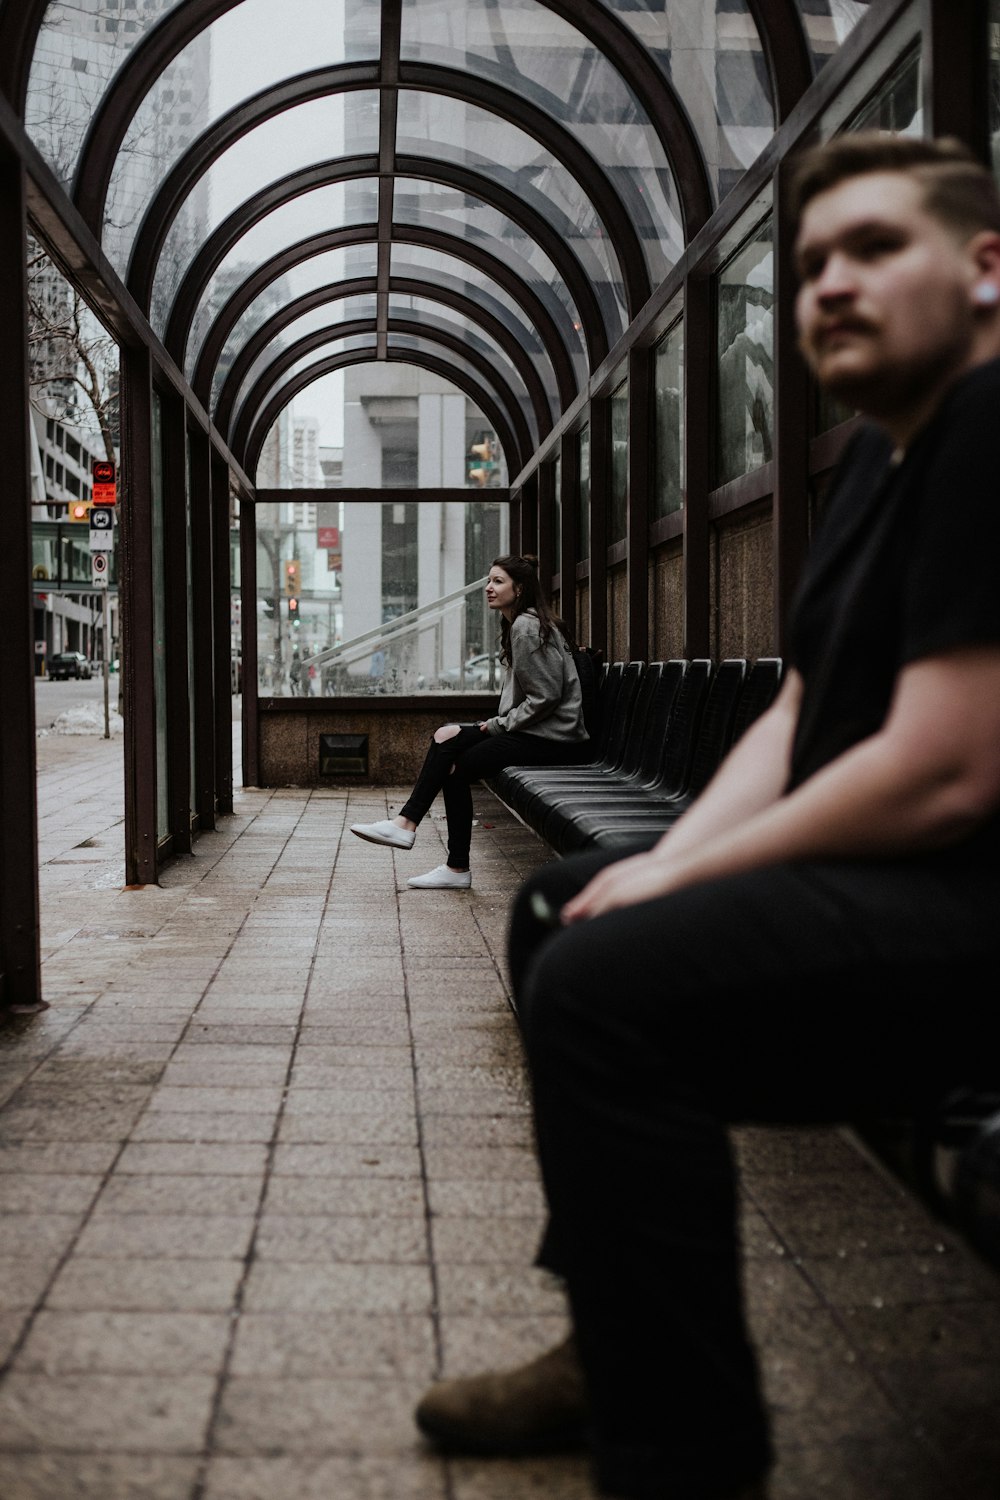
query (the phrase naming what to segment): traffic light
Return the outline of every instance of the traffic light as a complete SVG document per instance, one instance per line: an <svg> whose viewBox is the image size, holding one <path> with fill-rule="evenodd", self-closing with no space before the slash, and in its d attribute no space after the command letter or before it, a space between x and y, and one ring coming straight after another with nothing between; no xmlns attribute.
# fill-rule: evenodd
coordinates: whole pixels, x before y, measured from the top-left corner
<svg viewBox="0 0 1000 1500"><path fill-rule="evenodd" d="M491 434L481 434L471 446L467 457L467 482L478 487L487 487L491 475L498 467L498 446L496 440Z"/></svg>
<svg viewBox="0 0 1000 1500"><path fill-rule="evenodd" d="M73 501L69 503L67 513L67 519L72 522L89 522L89 518L91 509L91 503L87 501Z"/></svg>
<svg viewBox="0 0 1000 1500"><path fill-rule="evenodd" d="M300 582L301 569L299 560L289 560L284 564L285 572L285 593L287 597L297 596L301 593Z"/></svg>
<svg viewBox="0 0 1000 1500"><path fill-rule="evenodd" d="M299 609L300 603L298 597L289 597L288 602L288 606L289 618L294 628L298 628L301 622Z"/></svg>

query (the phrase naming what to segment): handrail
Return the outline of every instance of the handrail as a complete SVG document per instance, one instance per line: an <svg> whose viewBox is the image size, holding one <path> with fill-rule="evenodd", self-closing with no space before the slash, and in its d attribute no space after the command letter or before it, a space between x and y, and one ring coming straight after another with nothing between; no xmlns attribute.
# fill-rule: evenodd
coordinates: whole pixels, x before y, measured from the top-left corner
<svg viewBox="0 0 1000 1500"><path fill-rule="evenodd" d="M333 661L348 662L370 654L376 642L388 643L435 624L449 611L460 606L468 596L484 589L487 580L485 576L458 589L418 606L394 619L308 657L302 659L302 668L306 670L312 666L322 666Z"/></svg>

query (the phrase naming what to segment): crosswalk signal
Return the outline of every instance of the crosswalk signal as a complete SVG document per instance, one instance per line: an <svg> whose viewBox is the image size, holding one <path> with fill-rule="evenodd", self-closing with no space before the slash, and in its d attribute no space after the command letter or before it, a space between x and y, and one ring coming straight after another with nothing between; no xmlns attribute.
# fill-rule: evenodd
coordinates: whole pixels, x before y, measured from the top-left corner
<svg viewBox="0 0 1000 1500"><path fill-rule="evenodd" d="M69 503L68 507L67 516L68 520L72 522L88 522L91 509L91 504L87 501L74 501Z"/></svg>
<svg viewBox="0 0 1000 1500"><path fill-rule="evenodd" d="M298 597L293 596L288 598L288 608L289 618L295 628L299 627L300 622L299 601Z"/></svg>
<svg viewBox="0 0 1000 1500"><path fill-rule="evenodd" d="M300 582L301 569L299 560L290 560L285 563L285 593L287 597L297 596L301 593Z"/></svg>

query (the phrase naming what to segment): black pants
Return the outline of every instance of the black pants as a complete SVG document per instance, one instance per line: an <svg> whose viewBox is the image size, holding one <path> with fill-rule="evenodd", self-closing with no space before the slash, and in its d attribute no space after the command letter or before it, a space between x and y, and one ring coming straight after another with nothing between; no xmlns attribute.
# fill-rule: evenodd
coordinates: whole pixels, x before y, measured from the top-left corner
<svg viewBox="0 0 1000 1500"><path fill-rule="evenodd" d="M441 743L432 738L423 766L408 800L401 810L401 815L419 824L439 792L443 792L448 828L448 865L455 869L468 869L473 817L472 784L509 766L540 766L577 763L592 752L589 740L574 744L525 732L515 732L493 735L483 732L475 725L463 725L457 735Z"/></svg>
<svg viewBox="0 0 1000 1500"><path fill-rule="evenodd" d="M768 1429L741 1307L734 1176L726 1125L734 1121L836 1122L872 1112L910 1108L956 1084L995 1080L998 1033L994 987L977 976L980 962L996 976L999 879L947 860L779 867L707 884L554 932L539 925L528 904L536 888L558 907L612 857L589 853L545 867L526 887L517 901L511 933L511 964L533 1081L540 1158L551 1216L541 1260L564 1275L593 1403L595 1450L602 1484L621 1496L713 1497L764 1472L769 1460Z"/></svg>

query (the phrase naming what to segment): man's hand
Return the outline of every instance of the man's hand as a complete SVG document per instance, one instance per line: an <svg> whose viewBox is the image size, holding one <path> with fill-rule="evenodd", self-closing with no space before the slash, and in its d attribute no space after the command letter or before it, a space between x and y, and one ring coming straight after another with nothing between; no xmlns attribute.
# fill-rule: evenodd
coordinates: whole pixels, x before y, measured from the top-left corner
<svg viewBox="0 0 1000 1500"><path fill-rule="evenodd" d="M658 849L627 858L605 868L562 908L560 918L563 924L592 918L617 908L645 902L670 893L679 883L671 863Z"/></svg>

